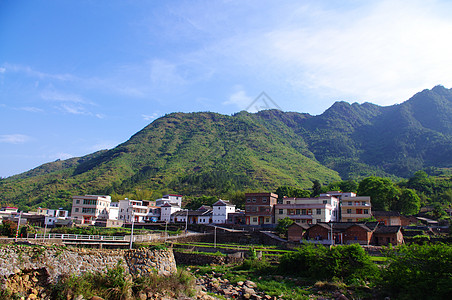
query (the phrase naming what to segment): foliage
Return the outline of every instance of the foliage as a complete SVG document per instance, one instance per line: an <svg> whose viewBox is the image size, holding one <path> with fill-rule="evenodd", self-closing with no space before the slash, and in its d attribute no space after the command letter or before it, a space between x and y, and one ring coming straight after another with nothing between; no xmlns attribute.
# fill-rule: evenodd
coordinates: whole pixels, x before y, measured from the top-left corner
<svg viewBox="0 0 452 300"><path fill-rule="evenodd" d="M1 231L1 235L6 236L10 238L15 237L17 229L17 224L14 222L10 220L3 220L2 224L0 225Z"/></svg>
<svg viewBox="0 0 452 300"><path fill-rule="evenodd" d="M386 211L390 209L394 202L396 202L399 196L400 192L398 188L390 179L373 176L364 179L359 183L358 192L359 195L367 196L371 196L372 206L372 210L382 210Z"/></svg>
<svg viewBox="0 0 452 300"><path fill-rule="evenodd" d="M404 245L396 248L391 248L387 249L387 255L389 258L389 264L382 272L381 286L393 297L397 299L450 299L452 296L452 246L439 243L437 244L430 244L418 245L414 244L409 246Z"/></svg>
<svg viewBox="0 0 452 300"><path fill-rule="evenodd" d="M294 223L294 221L288 217L284 217L286 218L280 219L279 218L278 223L276 227L276 231L280 234L284 236L286 236L288 231L288 227Z"/></svg>
<svg viewBox="0 0 452 300"><path fill-rule="evenodd" d="M278 187L275 193L278 195L278 200L279 200L283 199L286 195L286 197L301 198L305 198L310 197L311 193L309 191L290 186L282 186Z"/></svg>
<svg viewBox="0 0 452 300"><path fill-rule="evenodd" d="M351 282L355 280L368 280L378 276L378 269L371 260L369 255L359 245L355 244L343 246L337 246L330 249L323 246L317 246L310 244L305 244L296 252L283 255L280 260L280 271L284 273L293 274L318 280L330 280L335 277L343 280L347 282Z"/></svg>
<svg viewBox="0 0 452 300"><path fill-rule="evenodd" d="M136 298L141 291L165 292L176 297L182 294L189 296L193 296L194 292L194 278L187 272L183 270L178 270L178 272L169 276L159 276L156 274L135 278L124 273L124 269L119 263L113 268L107 268L106 273L94 272L96 273L87 272L80 276L71 276L60 279L52 288L52 299L65 299L74 298L79 295L83 295L85 299L94 296L98 296L107 299L129 299Z"/></svg>
<svg viewBox="0 0 452 300"><path fill-rule="evenodd" d="M101 151L84 156L45 164L27 172L0 180L0 191L3 203L15 203L21 211L41 206L70 208L72 195L89 194L114 194L118 195L135 194L137 198L148 197L157 198L160 194L174 191L188 196L211 195L225 196L235 191L258 190L274 191L281 186L289 186L299 189L310 189L315 181L314 197L325 188L345 190L353 190L353 183L348 186L339 180L353 179L358 180L371 176L386 177L392 180L412 176L413 172L424 169L430 174L439 174L438 169L452 166L452 90L437 86L430 90L424 90L402 104L388 107L382 107L368 103L361 104L355 103L337 102L322 114L317 116L299 113L268 110L253 114L244 112L229 116L206 112L169 114L152 122L125 142L112 149ZM421 171L400 188L415 189L423 201L432 202L449 201L437 197L452 187L451 177L434 180ZM394 194L388 201L376 198L376 209L390 209Z"/></svg>

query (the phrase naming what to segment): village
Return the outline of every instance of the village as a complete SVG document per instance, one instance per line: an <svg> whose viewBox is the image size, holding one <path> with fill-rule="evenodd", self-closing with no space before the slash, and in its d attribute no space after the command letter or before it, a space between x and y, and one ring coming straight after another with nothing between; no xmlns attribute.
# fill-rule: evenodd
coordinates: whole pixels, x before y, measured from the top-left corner
<svg viewBox="0 0 452 300"><path fill-rule="evenodd" d="M283 197L279 202L277 194L268 192L252 193L245 193L245 209L241 210L227 200L220 199L211 206L203 205L193 210L183 208L183 195L167 194L156 200L138 200L126 199L113 202L110 196L98 195L72 196L72 210L38 208L36 211L21 212L15 207L1 207L0 212L0 219L13 221L20 226L27 224L47 229L70 226L127 227L140 225L146 227L147 224L185 224L185 231L194 224L215 227L253 231L275 232L275 228L284 220L289 220L284 238L290 243L298 243L306 241L313 243L328 245L337 244L353 244L382 246L404 244L404 235L414 236L420 232L445 233L449 229L439 226L436 221L421 217L405 216L393 211L373 211L370 196L358 196L352 192L329 191L312 198L295 198Z"/></svg>

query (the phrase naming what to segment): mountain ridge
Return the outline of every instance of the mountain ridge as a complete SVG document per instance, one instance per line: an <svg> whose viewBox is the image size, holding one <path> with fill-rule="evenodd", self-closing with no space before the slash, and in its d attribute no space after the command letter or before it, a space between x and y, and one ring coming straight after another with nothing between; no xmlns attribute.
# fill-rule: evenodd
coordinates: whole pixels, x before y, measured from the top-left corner
<svg viewBox="0 0 452 300"><path fill-rule="evenodd" d="M405 102L385 107L366 102L362 104L337 101L322 114L315 116L304 113L267 110L251 113L243 111L230 116L212 112L172 113L164 116L149 124L113 149L100 151L81 157L45 164L31 170L0 181L0 193L4 202L14 202L24 198L28 206L33 207L46 200L46 195L55 195L64 191L72 194L93 193L122 193L138 189L158 189L194 195L207 194L220 194L235 190L258 189L273 190L282 185L289 185L301 188L310 188L314 179L326 183L341 179L360 178L371 175L401 177L408 177L415 171L428 167L448 167L452 164L452 90L438 85L432 89L419 92Z"/></svg>

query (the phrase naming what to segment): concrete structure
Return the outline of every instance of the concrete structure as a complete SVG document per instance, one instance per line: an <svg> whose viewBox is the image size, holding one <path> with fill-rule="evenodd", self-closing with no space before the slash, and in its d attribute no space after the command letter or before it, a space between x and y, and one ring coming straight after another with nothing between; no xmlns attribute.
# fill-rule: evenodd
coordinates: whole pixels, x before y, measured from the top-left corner
<svg viewBox="0 0 452 300"><path fill-rule="evenodd" d="M212 223L212 208L207 206L202 206L196 210L181 210L174 213L172 217L173 218L175 222L183 223L187 222L189 224L208 224Z"/></svg>
<svg viewBox="0 0 452 300"><path fill-rule="evenodd" d="M142 200L134 200L125 198L124 200L119 200L119 219L127 223L132 222L132 217L134 222L145 222L147 216L150 208L147 206L145 206Z"/></svg>
<svg viewBox="0 0 452 300"><path fill-rule="evenodd" d="M164 195L163 197L158 199L155 201L155 205L159 207L163 206L166 203L170 203L168 204L176 205L180 207L182 207L182 201L183 197L182 195L168 194L169 195Z"/></svg>
<svg viewBox="0 0 452 300"><path fill-rule="evenodd" d="M4 220L3 219L3 218L8 219L12 217L18 213L18 208L16 207L1 207L0 210L0 221Z"/></svg>
<svg viewBox="0 0 452 300"><path fill-rule="evenodd" d="M169 223L173 221L172 215L176 212L180 211L181 209L181 207L180 206L176 204L164 203L160 208L160 221L167 222Z"/></svg>
<svg viewBox="0 0 452 300"><path fill-rule="evenodd" d="M393 211L374 211L372 214L378 222L382 223L388 226L397 226L402 225L401 217L400 213Z"/></svg>
<svg viewBox="0 0 452 300"><path fill-rule="evenodd" d="M234 213L236 209L235 205L232 204L228 201L219 199L218 201L213 204L212 205L212 223L217 224L222 224L227 223L228 217L229 214Z"/></svg>
<svg viewBox="0 0 452 300"><path fill-rule="evenodd" d="M110 207L108 216L108 220L119 220L119 202L112 202L111 204L110 202ZM118 223L113 223L116 224ZM108 225L107 227L109 227Z"/></svg>
<svg viewBox="0 0 452 300"><path fill-rule="evenodd" d="M337 198L330 196L322 196L324 197L312 198L284 198L282 204L275 204L275 222L286 217L291 218L294 222L304 224L314 224L322 222L338 221L339 201Z"/></svg>
<svg viewBox="0 0 452 300"><path fill-rule="evenodd" d="M274 206L276 205L278 196L277 194L271 193L265 192L267 193L246 193L245 196L246 200L245 205L245 216L247 225L270 225L274 224Z"/></svg>
<svg viewBox="0 0 452 300"><path fill-rule="evenodd" d="M332 196L337 198L340 202L340 209L339 220L343 222L357 222L363 219L369 218L372 216L371 211L371 198L368 196L358 196L352 192L329 191L326 193L320 194L320 196Z"/></svg>
<svg viewBox="0 0 452 300"><path fill-rule="evenodd" d="M357 222L363 219L367 219L372 216L371 211L371 200L369 196L356 196L352 197L342 197L341 204L341 220L345 222Z"/></svg>
<svg viewBox="0 0 452 300"><path fill-rule="evenodd" d="M87 195L83 196L72 196L73 200L71 216L73 220L77 220L82 224L88 224L92 225L98 219L107 219L111 200L111 196L95 195Z"/></svg>

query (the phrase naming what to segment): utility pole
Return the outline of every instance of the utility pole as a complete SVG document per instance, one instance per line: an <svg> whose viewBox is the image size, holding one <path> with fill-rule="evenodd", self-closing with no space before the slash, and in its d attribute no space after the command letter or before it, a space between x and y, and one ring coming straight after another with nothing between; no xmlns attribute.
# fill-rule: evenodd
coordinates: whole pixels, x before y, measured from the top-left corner
<svg viewBox="0 0 452 300"><path fill-rule="evenodd" d="M131 229L130 244L129 249L132 249L133 237L134 221L134 211L132 207L132 224Z"/></svg>
<svg viewBox="0 0 452 300"><path fill-rule="evenodd" d="M17 242L18 238L20 224L21 220L21 216L22 212L21 213L20 211L19 216L17 227L16 232L15 242Z"/></svg>
<svg viewBox="0 0 452 300"><path fill-rule="evenodd" d="M217 226L214 226L214 247L216 250L216 232Z"/></svg>
<svg viewBox="0 0 452 300"><path fill-rule="evenodd" d="M185 235L187 235L188 221L188 208L186 211L186 218L185 231Z"/></svg>

